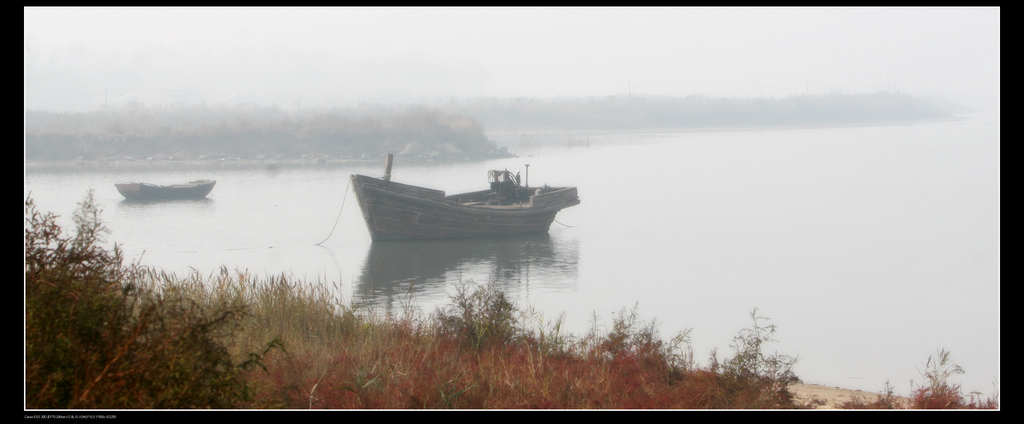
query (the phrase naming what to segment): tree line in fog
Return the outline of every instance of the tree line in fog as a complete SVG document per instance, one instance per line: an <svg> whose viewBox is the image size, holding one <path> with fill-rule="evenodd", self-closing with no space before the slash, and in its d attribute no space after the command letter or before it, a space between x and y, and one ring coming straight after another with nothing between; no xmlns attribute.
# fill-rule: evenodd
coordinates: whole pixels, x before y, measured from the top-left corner
<svg viewBox="0 0 1024 424"><path fill-rule="evenodd" d="M743 98L624 96L558 99L509 98L453 99L430 106L418 105L394 106L379 105L285 110L275 106L263 107L187 105L167 106L126 105L76 113L32 110L25 111L25 160L196 159L240 158L245 159L375 159L388 152L415 159L468 160L510 156L486 136L485 130L613 130L852 125L944 119L953 116L944 107L925 99L895 92L851 95L840 94L778 98Z"/></svg>
<svg viewBox="0 0 1024 424"><path fill-rule="evenodd" d="M363 159L376 158L388 152L427 159L477 159L509 155L486 138L482 123L478 120L423 107L332 109L285 111L275 107L190 106L136 107L109 108L79 113L43 111L26 111L25 152L27 160L51 160L170 159L187 160L229 158L250 159L320 159L324 158Z"/></svg>
<svg viewBox="0 0 1024 424"><path fill-rule="evenodd" d="M699 95L680 97L658 96L616 96L546 100L526 98L509 99L505 98L453 100L442 106L444 110L459 111L485 122L488 130L600 130L679 129L738 127L771 127L853 125L942 119L952 117L946 105L941 105L936 101L904 94L879 92L870 94L838 94L797 96L781 98L715 98Z"/></svg>

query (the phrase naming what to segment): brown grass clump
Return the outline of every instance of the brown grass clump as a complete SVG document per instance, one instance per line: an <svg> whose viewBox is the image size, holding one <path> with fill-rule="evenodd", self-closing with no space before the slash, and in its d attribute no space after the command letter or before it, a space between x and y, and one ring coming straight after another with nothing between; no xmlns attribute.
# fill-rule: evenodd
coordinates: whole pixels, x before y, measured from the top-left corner
<svg viewBox="0 0 1024 424"><path fill-rule="evenodd" d="M952 361L950 352L940 348L936 356L929 356L925 366L926 370L921 373L927 384L914 389L909 398L904 398L894 395L894 388L887 381L885 387L885 394L873 402L869 402L861 398L857 398L840 406L845 409L999 409L998 394L990 397L985 397L979 392L963 393L960 384L950 382L949 378L954 375L963 374L964 370Z"/></svg>
<svg viewBox="0 0 1024 424"><path fill-rule="evenodd" d="M911 398L912 407L918 409L998 409L997 396L983 399L981 393L975 392L965 395L962 391L960 384L950 382L949 378L954 375L963 374L964 369L952 362L949 351L942 349L934 356L929 356L926 365L926 369L922 374L927 384L912 391Z"/></svg>

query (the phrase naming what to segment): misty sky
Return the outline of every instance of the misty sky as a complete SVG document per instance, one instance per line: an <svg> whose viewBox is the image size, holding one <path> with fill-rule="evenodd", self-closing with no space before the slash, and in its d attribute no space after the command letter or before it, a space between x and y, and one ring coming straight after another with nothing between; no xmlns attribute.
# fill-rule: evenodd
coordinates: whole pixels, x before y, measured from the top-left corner
<svg viewBox="0 0 1024 424"><path fill-rule="evenodd" d="M1000 86L1000 8L82 8L25 8L25 108L59 108L82 103L97 104L139 90L176 88L196 90L205 100L216 101L238 92L258 92L283 106L460 97L548 97L640 94L745 97L888 91L947 97L974 104L998 106Z"/></svg>

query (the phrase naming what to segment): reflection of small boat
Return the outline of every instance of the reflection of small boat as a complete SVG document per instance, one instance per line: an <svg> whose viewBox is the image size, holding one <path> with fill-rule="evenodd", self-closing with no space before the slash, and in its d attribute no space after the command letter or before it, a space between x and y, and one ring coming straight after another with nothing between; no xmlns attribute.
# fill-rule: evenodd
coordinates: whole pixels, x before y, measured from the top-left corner
<svg viewBox="0 0 1024 424"><path fill-rule="evenodd" d="M121 183L115 184L116 189L127 199L132 200L167 199L196 199L206 197L212 190L217 181L203 180L196 180L188 183L165 186L157 185L146 183Z"/></svg>
<svg viewBox="0 0 1024 424"><path fill-rule="evenodd" d="M403 184L390 181L391 155L388 155L385 174L381 179L360 175L352 175L351 180L372 240L435 239L514 235L547 232L556 215L560 210L580 203L576 187L530 187L521 184L518 174L513 175L508 171L489 171L490 189L446 196L444 191Z"/></svg>

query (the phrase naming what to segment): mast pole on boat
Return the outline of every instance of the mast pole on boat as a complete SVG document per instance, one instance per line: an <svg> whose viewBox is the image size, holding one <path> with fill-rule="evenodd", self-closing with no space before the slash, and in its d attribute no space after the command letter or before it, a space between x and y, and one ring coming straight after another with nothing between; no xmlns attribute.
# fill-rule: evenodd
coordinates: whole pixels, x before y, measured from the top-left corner
<svg viewBox="0 0 1024 424"><path fill-rule="evenodd" d="M392 167L393 159L393 154L389 153L386 156L385 170L384 175L380 178L386 181L390 181Z"/></svg>

